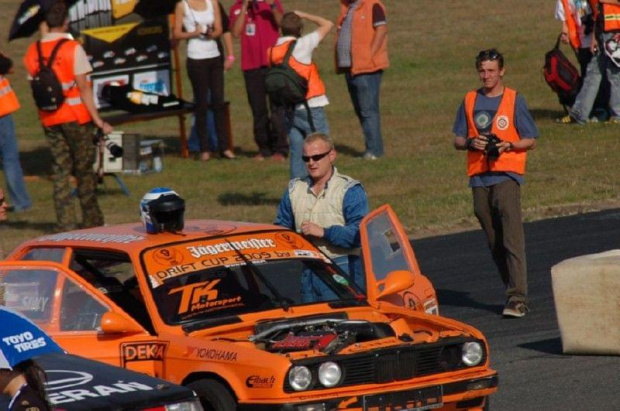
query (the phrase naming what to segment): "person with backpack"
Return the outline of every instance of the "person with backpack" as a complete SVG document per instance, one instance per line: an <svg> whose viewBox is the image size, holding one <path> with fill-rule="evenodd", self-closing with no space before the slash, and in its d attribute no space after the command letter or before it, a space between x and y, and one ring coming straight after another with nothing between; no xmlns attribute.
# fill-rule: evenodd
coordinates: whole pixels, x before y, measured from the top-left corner
<svg viewBox="0 0 620 411"><path fill-rule="evenodd" d="M594 29L594 15L591 6L587 0L557 0L555 11L555 18L562 22L560 37L561 42L571 46L575 52L579 64L580 72L580 81L578 85L580 87L587 73L587 66L594 55L591 49L592 40ZM603 118L607 117L608 113L609 91L609 84L605 75L601 82L593 109L589 117ZM573 104L579 89L572 96L569 106Z"/></svg>
<svg viewBox="0 0 620 411"><path fill-rule="evenodd" d="M520 187L524 182L527 152L535 147L538 131L523 97L514 90L504 86L503 77L505 73L504 58L496 49L481 50L475 60L477 72L482 83L482 88L468 92L458 110L453 129L455 137L453 143L457 150L467 151L467 172L473 196L474 212L487 238L488 246L506 289L506 301L503 313L505 317L524 317L528 311L527 274L524 233L521 212Z"/></svg>
<svg viewBox="0 0 620 411"><path fill-rule="evenodd" d="M13 71L13 64L12 60L0 52L0 156L2 159L2 166L12 204L12 211L18 212L27 210L32 207L32 201L26 188L23 176L23 172L19 157L19 153L12 113L16 112L20 107L17 97L10 84L9 79L5 76Z"/></svg>
<svg viewBox="0 0 620 411"><path fill-rule="evenodd" d="M284 65L294 72L289 76L285 74L279 77L285 80L284 87L289 87L285 81L296 75L300 77L306 87L305 94L303 89L298 90L299 95L293 101L293 105L286 107L287 111L285 119L289 140L290 174L291 178L303 178L307 177L307 171L302 159L303 140L309 135L316 132L329 135L329 130L324 108L329 102L325 92L325 86L320 76L317 65L311 60L314 51L332 28L334 24L330 21L324 18L300 11L284 13L280 28L283 35L277 39L275 46L269 48L268 53L270 66ZM303 36L303 20L310 21L318 26L314 31ZM271 73L271 68L267 74L266 85L269 93L269 80ZM271 98L278 102L277 95Z"/></svg>
<svg viewBox="0 0 620 411"><path fill-rule="evenodd" d="M93 168L95 147L93 143L94 129L93 125L99 128L107 135L114 129L100 117L93 98L93 91L87 76L92 70L84 49L68 33L69 22L67 6L63 1L59 1L53 4L44 16L49 30L40 40L30 45L24 57L24 63L29 76L34 99L39 109L38 114L51 149L53 160L54 201L59 231L75 230L78 226L72 194L74 187L72 176L77 180L77 193L82 211L82 227L86 228L104 225L104 219L95 194L97 178ZM60 87L61 93L56 92Z"/></svg>
<svg viewBox="0 0 620 411"><path fill-rule="evenodd" d="M609 106L610 113L609 123L620 124L620 68L605 51L609 41L620 42L620 0L589 0L595 18L594 31L591 46L593 57L588 64L583 84L568 115L561 119L560 123L569 124L585 124L588 119L594 105L604 74L606 74L610 85Z"/></svg>

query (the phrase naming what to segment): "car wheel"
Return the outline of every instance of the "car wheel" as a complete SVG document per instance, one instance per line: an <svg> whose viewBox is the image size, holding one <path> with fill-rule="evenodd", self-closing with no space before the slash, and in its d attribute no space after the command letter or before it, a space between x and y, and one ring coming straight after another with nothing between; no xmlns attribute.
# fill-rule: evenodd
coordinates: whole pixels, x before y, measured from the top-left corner
<svg viewBox="0 0 620 411"><path fill-rule="evenodd" d="M233 396L224 385L214 380L208 380L197 380L187 385L187 387L193 390L199 396L202 405L205 411L235 411L237 405Z"/></svg>

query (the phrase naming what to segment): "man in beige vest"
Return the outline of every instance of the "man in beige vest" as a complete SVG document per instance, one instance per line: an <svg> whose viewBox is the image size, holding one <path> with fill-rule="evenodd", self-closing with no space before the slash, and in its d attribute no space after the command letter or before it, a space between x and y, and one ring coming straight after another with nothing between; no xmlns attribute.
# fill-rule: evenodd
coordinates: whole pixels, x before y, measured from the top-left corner
<svg viewBox="0 0 620 411"><path fill-rule="evenodd" d="M330 137L317 133L307 137L304 143L302 159L306 164L308 177L301 179L292 179L279 204L275 224L293 229L305 236L349 275L352 280L365 291L365 279L359 254L360 241L359 228L360 222L368 212L368 201L366 193L360 182L340 173L333 165L337 155ZM302 280L302 299L307 302L328 300L333 297L328 287L314 275L303 275Z"/></svg>

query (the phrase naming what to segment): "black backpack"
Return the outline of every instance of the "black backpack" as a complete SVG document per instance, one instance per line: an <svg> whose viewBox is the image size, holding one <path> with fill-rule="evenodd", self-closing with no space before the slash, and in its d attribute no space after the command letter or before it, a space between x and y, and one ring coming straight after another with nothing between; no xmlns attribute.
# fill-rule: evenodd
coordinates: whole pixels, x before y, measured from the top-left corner
<svg viewBox="0 0 620 411"><path fill-rule="evenodd" d="M61 39L54 48L48 60L47 64L44 63L41 47L41 42L37 41L37 48L39 63L39 71L35 74L30 82L32 92L35 103L40 110L47 111L55 111L59 109L65 100L62 85L52 68L53 63L60 48L68 39Z"/></svg>
<svg viewBox="0 0 620 411"><path fill-rule="evenodd" d="M279 64L272 64L268 70L265 79L265 84L266 90L274 103L279 106L294 106L298 104L303 104L306 100L306 96L308 89L308 81L297 73L288 63L291 55L296 44L296 40L291 42L289 47L281 63ZM270 62L274 62L270 54ZM271 54L274 52L272 48Z"/></svg>
<svg viewBox="0 0 620 411"><path fill-rule="evenodd" d="M545 58L545 64L543 68L543 74L546 82L558 96L560 104L567 106L572 106L581 87L582 80L578 70L564 54L559 50L560 40L559 36L553 49L546 53Z"/></svg>
<svg viewBox="0 0 620 411"><path fill-rule="evenodd" d="M289 60L296 44L297 40L293 40L290 44L281 64L273 64L273 57L272 59L273 48L271 49L270 58L271 65L267 71L265 79L265 88L271 100L276 106L288 109L292 109L298 104L304 104L307 112L308 121L312 131L316 131L314 125L306 97L308 90L308 81L289 66Z"/></svg>

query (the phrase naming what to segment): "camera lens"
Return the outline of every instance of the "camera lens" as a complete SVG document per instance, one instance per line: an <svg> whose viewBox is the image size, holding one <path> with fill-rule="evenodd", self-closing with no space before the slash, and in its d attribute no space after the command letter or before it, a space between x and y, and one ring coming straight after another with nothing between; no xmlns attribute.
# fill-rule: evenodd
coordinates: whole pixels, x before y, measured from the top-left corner
<svg viewBox="0 0 620 411"><path fill-rule="evenodd" d="M123 153L123 148L117 144L111 141L108 141L105 146L113 157L116 158L122 157Z"/></svg>

